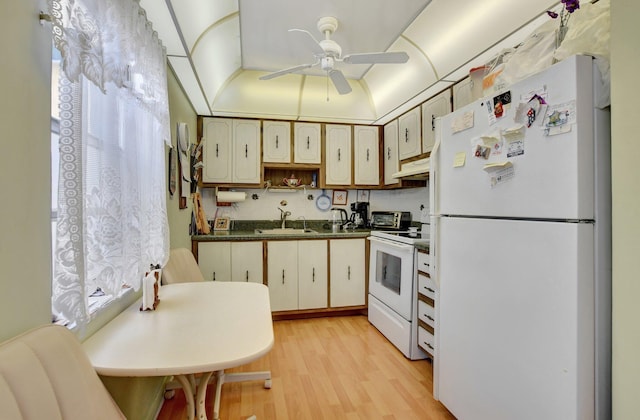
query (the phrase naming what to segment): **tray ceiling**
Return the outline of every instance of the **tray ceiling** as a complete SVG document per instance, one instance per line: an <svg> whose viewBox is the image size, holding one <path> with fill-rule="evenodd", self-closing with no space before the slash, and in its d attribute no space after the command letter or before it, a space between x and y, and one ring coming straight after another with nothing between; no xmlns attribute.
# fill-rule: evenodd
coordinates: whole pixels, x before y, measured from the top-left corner
<svg viewBox="0 0 640 420"><path fill-rule="evenodd" d="M546 19L546 10L557 5L558 1L540 0L519 3L515 8L512 0L494 0L478 2L466 0L337 0L315 1L283 0L168 0L162 1L140 0L142 5L167 49L168 61L189 98L197 114L318 121L340 121L363 124L382 124L466 76L470 68L485 62L504 48L515 46ZM325 38L316 27L318 18L332 16L338 18L338 28L330 38L342 47L342 55L367 52L406 51L411 59L405 64L361 65L338 63L353 91L348 95L339 95L322 70L316 68L263 81L259 77L276 70L314 62L314 57L307 45L288 29L306 29L318 40Z"/></svg>

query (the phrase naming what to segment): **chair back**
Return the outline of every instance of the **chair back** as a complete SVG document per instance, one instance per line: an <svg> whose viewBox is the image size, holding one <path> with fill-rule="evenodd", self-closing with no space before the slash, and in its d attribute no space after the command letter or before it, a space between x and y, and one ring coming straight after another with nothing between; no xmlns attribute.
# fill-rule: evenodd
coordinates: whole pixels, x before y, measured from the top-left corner
<svg viewBox="0 0 640 420"><path fill-rule="evenodd" d="M198 264L194 256L190 250L186 248L177 248L171 250L169 260L166 265L162 269L162 284L166 284L205 281Z"/></svg>

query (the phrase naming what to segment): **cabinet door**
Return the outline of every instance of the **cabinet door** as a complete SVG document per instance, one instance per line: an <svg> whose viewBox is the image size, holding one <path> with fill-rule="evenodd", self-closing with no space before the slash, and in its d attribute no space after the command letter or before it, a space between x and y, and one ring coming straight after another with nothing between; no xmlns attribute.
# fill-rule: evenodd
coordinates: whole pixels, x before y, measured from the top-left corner
<svg viewBox="0 0 640 420"><path fill-rule="evenodd" d="M470 103L473 102L473 91L474 83L469 76L452 86L453 87L453 109L454 111L461 108Z"/></svg>
<svg viewBox="0 0 640 420"><path fill-rule="evenodd" d="M233 120L233 165L232 169L233 173L232 182L237 183L256 184L260 183L260 155L261 151L260 142L260 120Z"/></svg>
<svg viewBox="0 0 640 420"><path fill-rule="evenodd" d="M402 160L419 155L421 152L421 136L420 111L420 107L417 107L398 118L399 126L399 136L398 140L399 154L399 159Z"/></svg>
<svg viewBox="0 0 640 420"><path fill-rule="evenodd" d="M334 125L328 124L325 126L326 132L326 185L351 185L351 126L345 125Z"/></svg>
<svg viewBox="0 0 640 420"><path fill-rule="evenodd" d="M271 306L272 311L294 310L298 308L298 277L297 262L297 241L269 241L267 244L267 275Z"/></svg>
<svg viewBox="0 0 640 420"><path fill-rule="evenodd" d="M300 240L298 244L298 309L304 309L325 308L328 306L327 299L328 291L327 240Z"/></svg>
<svg viewBox="0 0 640 420"><path fill-rule="evenodd" d="M263 162L270 163L289 163L291 160L291 127L290 122L284 121L263 121L263 135L262 139L263 147Z"/></svg>
<svg viewBox="0 0 640 420"><path fill-rule="evenodd" d="M384 126L384 148L383 152L384 172L384 185L400 184L398 178L393 178L391 175L399 171L398 146L398 120L396 119Z"/></svg>
<svg viewBox="0 0 640 420"><path fill-rule="evenodd" d="M228 183L232 182L232 154L231 143L233 128L233 123L231 119L213 118L203 118L203 160L202 181L206 183Z"/></svg>
<svg viewBox="0 0 640 420"><path fill-rule="evenodd" d="M356 185L360 185L379 186L379 128L372 126L354 126L354 146L355 150L354 157L354 176Z"/></svg>
<svg viewBox="0 0 640 420"><path fill-rule="evenodd" d="M231 256L232 268L231 277L232 281L263 283L263 248L261 240L253 242L231 242Z"/></svg>
<svg viewBox="0 0 640 420"><path fill-rule="evenodd" d="M318 123L294 123L294 163L308 163L321 164L321 125Z"/></svg>
<svg viewBox="0 0 640 420"><path fill-rule="evenodd" d="M451 95L450 90L446 90L422 104L422 152L425 153L432 151L435 141L435 119L451 112Z"/></svg>
<svg viewBox="0 0 640 420"><path fill-rule="evenodd" d="M231 281L231 267L230 242L198 242L198 263L205 280L222 281Z"/></svg>
<svg viewBox="0 0 640 420"><path fill-rule="evenodd" d="M336 307L353 306L365 304L365 239L339 239L337 240L330 240L330 307Z"/></svg>

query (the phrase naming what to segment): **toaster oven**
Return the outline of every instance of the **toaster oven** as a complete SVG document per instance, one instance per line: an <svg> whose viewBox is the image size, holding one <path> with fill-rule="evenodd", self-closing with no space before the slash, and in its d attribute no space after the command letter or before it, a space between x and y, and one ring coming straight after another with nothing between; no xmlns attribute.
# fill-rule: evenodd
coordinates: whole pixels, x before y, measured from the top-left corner
<svg viewBox="0 0 640 420"><path fill-rule="evenodd" d="M411 213L404 211L373 211L371 219L371 228L375 230L407 230L411 223Z"/></svg>

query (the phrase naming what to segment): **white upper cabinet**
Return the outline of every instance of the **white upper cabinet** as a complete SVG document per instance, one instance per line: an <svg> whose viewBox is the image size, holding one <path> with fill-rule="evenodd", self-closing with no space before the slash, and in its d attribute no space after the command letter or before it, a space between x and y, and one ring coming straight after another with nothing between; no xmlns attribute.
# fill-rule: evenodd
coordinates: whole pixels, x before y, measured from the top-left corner
<svg viewBox="0 0 640 420"><path fill-rule="evenodd" d="M390 122L384 126L384 141L383 152L384 174L384 185L389 185L398 184L400 181L396 178L391 177L391 175L399 171L398 146L398 121L397 119Z"/></svg>
<svg viewBox="0 0 640 420"><path fill-rule="evenodd" d="M291 160L291 123L287 121L263 121L263 162L268 163L289 163Z"/></svg>
<svg viewBox="0 0 640 420"><path fill-rule="evenodd" d="M294 125L294 162L298 163L321 164L321 124L317 123L296 123Z"/></svg>
<svg viewBox="0 0 640 420"><path fill-rule="evenodd" d="M203 157L202 182L207 183L235 183L256 184L260 182L260 120L246 120L219 118L203 118Z"/></svg>
<svg viewBox="0 0 640 420"><path fill-rule="evenodd" d="M451 112L451 91L448 89L435 96L428 101L422 104L422 153L432 152L435 141L435 119Z"/></svg>
<svg viewBox="0 0 640 420"><path fill-rule="evenodd" d="M459 109L473 101L473 97L474 83L470 77L466 77L466 78L457 83L452 87L453 93L453 111Z"/></svg>
<svg viewBox="0 0 640 420"><path fill-rule="evenodd" d="M419 106L402 115L398 118L399 126L398 148L399 152L399 159L402 160L410 158L421 154L421 139L420 108Z"/></svg>
<svg viewBox="0 0 640 420"><path fill-rule="evenodd" d="M356 185L379 186L379 127L375 126L354 126L354 176Z"/></svg>
<svg viewBox="0 0 640 420"><path fill-rule="evenodd" d="M229 119L213 118L203 118L203 159L202 180L206 183L228 183L232 182L232 153L231 144L233 128L233 120Z"/></svg>
<svg viewBox="0 0 640 420"><path fill-rule="evenodd" d="M236 120L233 120L233 173L232 182L249 184L260 183L260 120Z"/></svg>
<svg viewBox="0 0 640 420"><path fill-rule="evenodd" d="M325 158L326 180L326 185L351 185L351 178L352 158L351 129L351 125L338 125L328 124L325 126L326 132L326 154Z"/></svg>

